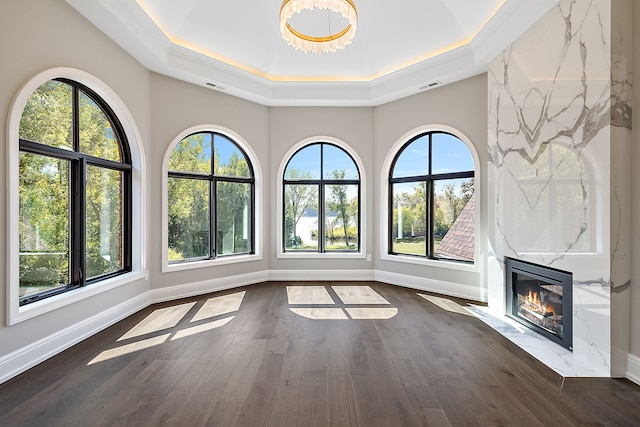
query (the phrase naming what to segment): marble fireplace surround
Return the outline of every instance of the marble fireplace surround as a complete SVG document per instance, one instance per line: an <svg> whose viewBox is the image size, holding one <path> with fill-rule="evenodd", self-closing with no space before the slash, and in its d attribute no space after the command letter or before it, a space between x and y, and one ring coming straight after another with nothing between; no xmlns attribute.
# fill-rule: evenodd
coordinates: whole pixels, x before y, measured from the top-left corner
<svg viewBox="0 0 640 427"><path fill-rule="evenodd" d="M631 40L622 36L631 32L631 0L561 0L542 19L491 63L488 73L489 106L488 165L489 188L488 309L476 308L476 313L488 323L563 376L624 376L629 345L630 253ZM573 353L505 316L504 260L505 256L571 272L573 276Z"/></svg>

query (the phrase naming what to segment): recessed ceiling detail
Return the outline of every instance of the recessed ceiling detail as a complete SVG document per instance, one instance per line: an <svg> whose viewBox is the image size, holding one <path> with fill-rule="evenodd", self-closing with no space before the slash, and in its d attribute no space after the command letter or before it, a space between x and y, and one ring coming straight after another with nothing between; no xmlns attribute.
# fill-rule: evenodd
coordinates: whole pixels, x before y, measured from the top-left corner
<svg viewBox="0 0 640 427"><path fill-rule="evenodd" d="M324 55L310 55L291 48L280 35L279 15L282 0L262 0L250 3L229 1L193 0L169 1L155 0L65 0L148 68L153 71L200 85L207 81L225 87L227 93L267 105L377 105L419 92L426 83L437 80L443 85L485 72L491 60L551 8L559 0L410 0L399 3L360 1L357 5L357 35L347 49ZM314 22L302 21L295 24L312 34Z"/></svg>

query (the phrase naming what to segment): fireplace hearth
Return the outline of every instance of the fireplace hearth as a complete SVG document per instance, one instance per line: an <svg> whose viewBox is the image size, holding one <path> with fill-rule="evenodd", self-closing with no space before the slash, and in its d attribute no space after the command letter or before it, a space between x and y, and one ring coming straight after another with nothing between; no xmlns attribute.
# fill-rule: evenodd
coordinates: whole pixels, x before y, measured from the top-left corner
<svg viewBox="0 0 640 427"><path fill-rule="evenodd" d="M505 258L507 309L507 315L524 325L572 351L572 286L573 282L571 273L510 258Z"/></svg>

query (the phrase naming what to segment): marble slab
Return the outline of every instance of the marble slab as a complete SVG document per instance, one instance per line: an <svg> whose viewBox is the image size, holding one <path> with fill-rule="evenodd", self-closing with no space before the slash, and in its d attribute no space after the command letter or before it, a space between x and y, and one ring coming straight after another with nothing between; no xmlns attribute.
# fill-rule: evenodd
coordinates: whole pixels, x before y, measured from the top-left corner
<svg viewBox="0 0 640 427"><path fill-rule="evenodd" d="M549 365L570 375L609 376L612 372L612 332L625 316L613 316L619 311L611 305L625 299L617 294L628 295L630 284L629 243L630 227L628 206L630 182L627 162L630 139L630 72L624 38L612 35L624 34L622 16L630 10L631 2L627 0L563 0L491 63L488 73L489 106L488 165L489 197L488 296L490 312L500 317L505 311L504 257L510 257L570 272L573 276L573 353L567 354L554 350L557 345L541 337L529 338L527 333L504 332L510 338L519 337L523 347Z"/></svg>

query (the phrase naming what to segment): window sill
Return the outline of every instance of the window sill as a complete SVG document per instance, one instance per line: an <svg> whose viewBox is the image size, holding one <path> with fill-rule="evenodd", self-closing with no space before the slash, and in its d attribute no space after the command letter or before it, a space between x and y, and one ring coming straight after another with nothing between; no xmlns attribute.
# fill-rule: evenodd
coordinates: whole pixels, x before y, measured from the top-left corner
<svg viewBox="0 0 640 427"><path fill-rule="evenodd" d="M366 259L366 254L359 252L327 252L323 253L315 252L281 252L277 254L277 258L281 258L285 259L289 258L294 259Z"/></svg>
<svg viewBox="0 0 640 427"><path fill-rule="evenodd" d="M436 260L400 255L392 255L386 254L381 256L381 260L403 263L413 264L432 267L443 268L461 271L478 272L478 263L470 264L444 260Z"/></svg>
<svg viewBox="0 0 640 427"><path fill-rule="evenodd" d="M10 311L10 315L8 321L8 325L14 325L21 322L44 314L67 306L110 290L136 281L145 279L145 274L138 272L131 272L89 285L85 287L73 290L20 307L16 307ZM15 307L19 303L15 300Z"/></svg>
<svg viewBox="0 0 640 427"><path fill-rule="evenodd" d="M194 269L211 267L239 263L258 261L263 259L262 255L256 254L246 255L230 256L209 260L187 261L187 262L172 264L164 263L162 270L163 273L188 270Z"/></svg>

